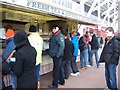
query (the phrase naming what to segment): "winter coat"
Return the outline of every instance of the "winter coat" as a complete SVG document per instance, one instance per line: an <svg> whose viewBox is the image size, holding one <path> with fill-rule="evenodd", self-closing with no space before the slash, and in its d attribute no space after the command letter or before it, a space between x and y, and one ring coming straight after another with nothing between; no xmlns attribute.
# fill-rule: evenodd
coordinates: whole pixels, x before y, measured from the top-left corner
<svg viewBox="0 0 120 90"><path fill-rule="evenodd" d="M28 40L27 35L25 32L26 31L21 30L17 32L14 37L14 41L16 46L16 52L15 54L16 62L12 68L13 72L17 75L17 88L37 88L37 79L36 68L35 63L36 65L36 56L37 54L35 49L30 45Z"/></svg>
<svg viewBox="0 0 120 90"><path fill-rule="evenodd" d="M79 47L80 51L82 51L86 49L88 49L87 43L84 37L81 37L79 40Z"/></svg>
<svg viewBox="0 0 120 90"><path fill-rule="evenodd" d="M64 38L63 34L60 33L60 30L55 33L56 34L53 33L49 41L49 55L52 57L56 57L54 56L58 57L63 56L64 52L65 45Z"/></svg>
<svg viewBox="0 0 120 90"><path fill-rule="evenodd" d="M6 62L7 59L11 53L12 53L16 46L15 46L13 37L12 37L8 39L6 39L6 47L2 55L2 73L5 75L10 73L13 63L10 63ZM13 57L13 56L12 55L12 57Z"/></svg>
<svg viewBox="0 0 120 90"><path fill-rule="evenodd" d="M118 46L118 53L120 57L120 37L117 37L118 43L119 48Z"/></svg>
<svg viewBox="0 0 120 90"><path fill-rule="evenodd" d="M116 37L114 37L108 42L109 43L105 42L105 45L102 52L100 57L100 61L98 62L105 62L107 64L114 64L118 65L119 59L118 50L119 52L118 47L119 47L118 44L118 39L117 41Z"/></svg>
<svg viewBox="0 0 120 90"><path fill-rule="evenodd" d="M16 46L15 46L13 37L12 37L8 39L6 39L6 47L4 51L2 56L3 60L3 61L7 59L10 54L12 53Z"/></svg>
<svg viewBox="0 0 120 90"><path fill-rule="evenodd" d="M74 47L74 51L73 56L78 56L78 51L79 45L77 36L75 36L71 38L71 42L73 43Z"/></svg>
<svg viewBox="0 0 120 90"><path fill-rule="evenodd" d="M67 38L66 40L65 38L65 46L63 58L62 60L65 61L66 60L70 61L71 60L73 55L74 49L73 43Z"/></svg>
<svg viewBox="0 0 120 90"><path fill-rule="evenodd" d="M31 33L33 34L29 35L28 39L31 45L32 46L36 49L37 53L36 61L36 65L43 63L42 62L42 52L43 44L43 40L38 33Z"/></svg>
<svg viewBox="0 0 120 90"><path fill-rule="evenodd" d="M99 48L99 44L96 36L95 33L92 37L92 38L91 42L89 42L91 46L91 50L98 50Z"/></svg>

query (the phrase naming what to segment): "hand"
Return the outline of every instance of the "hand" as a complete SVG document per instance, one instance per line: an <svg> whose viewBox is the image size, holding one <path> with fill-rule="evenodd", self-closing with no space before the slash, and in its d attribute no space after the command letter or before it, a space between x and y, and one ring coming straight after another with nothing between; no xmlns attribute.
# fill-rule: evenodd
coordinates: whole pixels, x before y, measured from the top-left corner
<svg viewBox="0 0 120 90"><path fill-rule="evenodd" d="M8 61L8 63L15 62L16 62L16 59L14 58L10 58Z"/></svg>

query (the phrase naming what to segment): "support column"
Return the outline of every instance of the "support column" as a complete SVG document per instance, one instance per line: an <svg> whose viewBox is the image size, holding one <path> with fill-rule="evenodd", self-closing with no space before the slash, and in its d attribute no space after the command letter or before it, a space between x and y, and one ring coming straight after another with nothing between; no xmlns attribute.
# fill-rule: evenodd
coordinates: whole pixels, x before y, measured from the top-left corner
<svg viewBox="0 0 120 90"><path fill-rule="evenodd" d="M107 13L108 17L108 21L107 19L108 23L107 21L107 26L110 26L110 14L109 5L110 5L108 1L107 5L108 9L107 11L108 15Z"/></svg>
<svg viewBox="0 0 120 90"><path fill-rule="evenodd" d="M82 15L84 16L85 9L84 11L85 8L84 5L85 4L85 0L81 0L80 2L81 10Z"/></svg>
<svg viewBox="0 0 120 90"><path fill-rule="evenodd" d="M98 23L99 21L98 26L98 30L102 29L101 28L100 23L100 0L98 0Z"/></svg>

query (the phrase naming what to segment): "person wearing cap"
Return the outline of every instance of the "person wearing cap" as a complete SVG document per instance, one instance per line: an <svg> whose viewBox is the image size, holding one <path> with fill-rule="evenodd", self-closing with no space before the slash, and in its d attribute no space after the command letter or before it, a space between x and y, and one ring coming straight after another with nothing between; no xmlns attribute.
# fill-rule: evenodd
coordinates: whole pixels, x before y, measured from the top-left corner
<svg viewBox="0 0 120 90"><path fill-rule="evenodd" d="M40 73L39 75L40 71L40 65L42 62L42 53L43 43L43 39L42 38L37 31L35 26L33 25L31 25L29 29L30 36L29 34L28 39L31 45L32 46L36 49L37 53L36 62L36 69L37 67L36 71L38 79L38 88L40 88Z"/></svg>
<svg viewBox="0 0 120 90"><path fill-rule="evenodd" d="M36 59L37 53L34 47L31 46L28 40L28 36L26 32L23 30L19 30L19 32L18 30L14 36L14 42L16 46L15 50L16 50L15 56L16 60L16 63L13 65L12 70L17 76L17 88L18 90L20 89L24 89L33 88L35 90L37 89L37 81L36 66Z"/></svg>
<svg viewBox="0 0 120 90"><path fill-rule="evenodd" d="M59 80L59 84L64 85L65 83L65 82L62 69L62 59L64 52L65 45L64 38L63 34L61 33L58 26L54 26L53 28L51 37L49 41L49 55L52 57L53 61L53 79L52 84L47 87L52 88L58 88L58 82Z"/></svg>
<svg viewBox="0 0 120 90"><path fill-rule="evenodd" d="M119 48L118 43L118 41L116 37L115 35L114 37L114 29L112 27L108 27L107 29L106 27L106 39L104 47L102 52L100 58L99 62L101 63L104 62L105 64L105 75L107 87L112 90L117 90L117 85L116 70L117 66L119 62L119 58L118 51L119 53L118 46Z"/></svg>
<svg viewBox="0 0 120 90"><path fill-rule="evenodd" d="M17 79L16 76L12 71L10 68L13 66L10 64L15 62L16 61L13 62L12 59L9 59L7 63L6 61L7 59L11 54L14 50L16 46L14 43L14 38L13 38L15 33L14 30L13 30L11 25L8 26L11 26L7 28L5 35L6 41L5 39L6 45L6 47L4 51L3 50L2 59L2 68L3 76L5 74L8 78L10 75L11 79L11 81L10 79L13 90L15 90L15 89L17 86L16 81L17 83ZM6 83L5 82L6 86L6 87L10 85ZM12 58L15 58L13 54Z"/></svg>

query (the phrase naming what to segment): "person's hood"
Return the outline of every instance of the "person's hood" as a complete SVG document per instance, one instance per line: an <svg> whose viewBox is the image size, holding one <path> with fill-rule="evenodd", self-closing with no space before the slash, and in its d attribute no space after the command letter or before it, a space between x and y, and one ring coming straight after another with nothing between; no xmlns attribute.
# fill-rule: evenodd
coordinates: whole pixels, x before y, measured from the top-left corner
<svg viewBox="0 0 120 90"><path fill-rule="evenodd" d="M14 42L17 47L19 47L30 42L28 42L28 37L27 33L23 30L19 30L19 32L18 30L14 36Z"/></svg>

